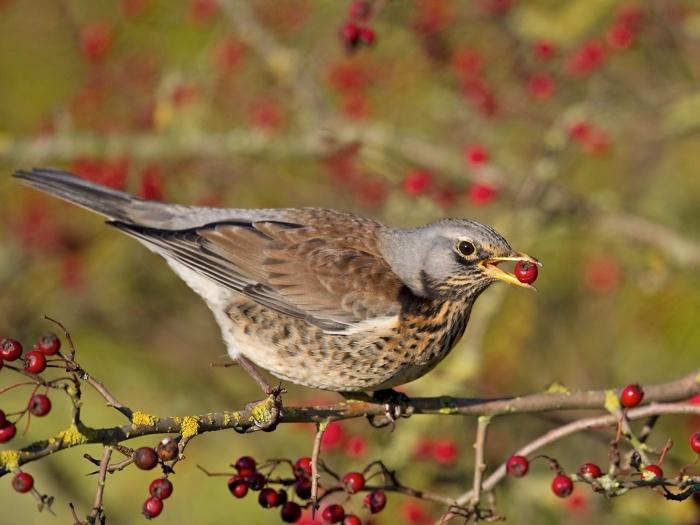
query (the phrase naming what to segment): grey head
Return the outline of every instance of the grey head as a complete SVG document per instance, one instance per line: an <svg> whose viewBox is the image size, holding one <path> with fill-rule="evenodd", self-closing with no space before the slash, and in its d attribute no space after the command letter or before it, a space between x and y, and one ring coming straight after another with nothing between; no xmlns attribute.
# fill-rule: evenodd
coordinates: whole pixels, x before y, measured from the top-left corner
<svg viewBox="0 0 700 525"><path fill-rule="evenodd" d="M458 299L475 298L491 284L499 280L527 288L533 288L530 284L521 283L514 275L499 268L498 264L507 261L525 261L540 265L537 260L513 249L503 236L487 225L465 219L444 219L415 229L387 229L380 234L380 247L382 254L398 277L417 295L422 297Z"/></svg>

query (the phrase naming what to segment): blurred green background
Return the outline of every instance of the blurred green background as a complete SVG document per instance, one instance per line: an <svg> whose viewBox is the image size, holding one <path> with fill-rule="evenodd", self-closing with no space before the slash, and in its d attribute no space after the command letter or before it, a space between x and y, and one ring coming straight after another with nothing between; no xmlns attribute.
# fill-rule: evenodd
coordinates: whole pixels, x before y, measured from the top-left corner
<svg viewBox="0 0 700 525"><path fill-rule="evenodd" d="M369 20L351 21L349 1L133 0L0 0L0 235L0 334L30 343L50 326L41 316L59 318L73 333L80 363L128 406L158 415L183 415L240 407L260 394L242 370L209 367L225 357L218 330L205 305L157 257L86 212L21 187L8 176L15 169L36 166L66 167L85 177L149 197L178 202L241 207L322 206L356 211L399 226L412 226L447 216L469 217L495 226L514 246L544 261L536 294L497 284L478 301L466 336L441 366L405 390L414 395L501 396L539 391L554 382L584 389L669 381L696 369L700 360L700 176L700 5L692 0L568 0L375 1ZM336 470L357 469L380 457L409 485L456 496L471 486L473 419L416 417L400 422L395 432L371 429L363 420L341 424L330 436L325 458ZM252 496L241 502L229 496L224 478L206 478L195 466L221 471L245 452L260 459L310 454L313 428L283 424L275 433L248 436L223 431L194 439L173 480L175 488L159 523L277 523L277 512L261 510ZM550 471L537 463L529 477L498 488L498 508L512 523L691 524L700 519L692 502L667 503L649 490L606 502L581 485L568 500L558 500L549 490ZM55 517L37 513L31 497L14 494L7 476L0 483L3 525L70 522L68 501L86 514L94 496L93 468L76 448L27 466L40 490L56 496ZM109 478L104 500L111 525L137 523L152 475L132 468ZM556 423L530 415L495 421L486 455L489 468ZM582 461L606 462L608 434L571 437L546 451L573 472ZM651 443L678 442L664 465L671 471L692 460L684 442L699 421L668 417L662 421ZM404 497L390 495L390 508L373 523L430 523L442 509L408 504ZM13 448L56 432L68 424L68 401L54 395L54 410L10 443ZM84 421L92 426L122 424L121 419L86 388ZM338 35L349 21L375 32L376 42L352 47ZM288 386L287 403L334 402L338 396ZM29 392L19 389L2 395L0 405L7 413L21 408ZM12 384L14 377L4 371L0 385Z"/></svg>

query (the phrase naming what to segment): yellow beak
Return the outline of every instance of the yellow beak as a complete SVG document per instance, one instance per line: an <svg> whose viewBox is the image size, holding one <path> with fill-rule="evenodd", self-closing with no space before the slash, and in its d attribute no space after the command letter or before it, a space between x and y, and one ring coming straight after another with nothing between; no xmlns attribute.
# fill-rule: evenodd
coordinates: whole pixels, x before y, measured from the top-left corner
<svg viewBox="0 0 700 525"><path fill-rule="evenodd" d="M520 282L516 276L497 267L500 262L528 262L540 267L543 265L538 260L524 253L514 252L513 255L501 257L490 257L478 263L482 266L484 272L494 278L505 282L511 284L529 289L536 290L531 284Z"/></svg>

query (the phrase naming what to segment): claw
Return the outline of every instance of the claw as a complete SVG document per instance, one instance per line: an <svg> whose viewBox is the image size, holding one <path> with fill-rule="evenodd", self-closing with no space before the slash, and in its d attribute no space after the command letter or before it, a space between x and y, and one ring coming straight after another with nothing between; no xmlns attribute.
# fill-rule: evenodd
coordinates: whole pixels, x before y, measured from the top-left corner
<svg viewBox="0 0 700 525"><path fill-rule="evenodd" d="M375 402L379 402L383 403L385 410L385 414L381 416L368 416L368 420L371 425L376 428L380 428L388 425L392 425L392 430L395 428L396 422L399 418L409 418L413 411L411 405L410 398L403 393L391 389L374 391L372 398Z"/></svg>
<svg viewBox="0 0 700 525"><path fill-rule="evenodd" d="M286 391L280 385L273 389L266 400L257 402L249 403L246 408L252 412L253 425L245 430L246 433L258 431L270 432L274 430L281 420L282 408L283 407L281 394Z"/></svg>

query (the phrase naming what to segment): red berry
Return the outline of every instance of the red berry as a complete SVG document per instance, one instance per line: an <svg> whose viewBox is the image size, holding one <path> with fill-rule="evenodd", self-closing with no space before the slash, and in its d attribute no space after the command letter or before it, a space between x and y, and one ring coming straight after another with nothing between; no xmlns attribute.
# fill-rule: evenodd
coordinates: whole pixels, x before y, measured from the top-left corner
<svg viewBox="0 0 700 525"><path fill-rule="evenodd" d="M363 499L363 505L368 508L371 513L374 514L379 512L383 510L386 504L387 499L384 491L378 489L368 493Z"/></svg>
<svg viewBox="0 0 700 525"><path fill-rule="evenodd" d="M252 457L248 456L244 456L237 459L234 466L240 475L244 477L248 476L252 474L256 471L256 461Z"/></svg>
<svg viewBox="0 0 700 525"><path fill-rule="evenodd" d="M61 346L60 339L53 333L49 332L41 336L38 340L35 346L35 349L40 351L46 355L55 355L59 351Z"/></svg>
<svg viewBox="0 0 700 525"><path fill-rule="evenodd" d="M529 460L525 457L521 455L511 455L506 462L506 472L511 476L519 478L524 476L528 473L529 467Z"/></svg>
<svg viewBox="0 0 700 525"><path fill-rule="evenodd" d="M16 433L16 428L14 424L10 422L6 421L4 425L0 426L0 443L5 443L12 439Z"/></svg>
<svg viewBox="0 0 700 525"><path fill-rule="evenodd" d="M555 495L564 498L569 496L573 491L573 482L570 477L564 474L557 474L552 481L551 488Z"/></svg>
<svg viewBox="0 0 700 525"><path fill-rule="evenodd" d="M148 519L151 519L156 517L162 512L163 508L163 504L162 500L156 497L150 497L144 502L142 514Z"/></svg>
<svg viewBox="0 0 700 525"><path fill-rule="evenodd" d="M618 23L612 26L606 33L606 42L611 49L619 51L624 51L633 45L634 41L635 35L632 29L626 25Z"/></svg>
<svg viewBox="0 0 700 525"><path fill-rule="evenodd" d="M271 508L279 506L282 502L280 500L280 493L274 489L270 488L266 488L260 491L258 499L259 504L264 508Z"/></svg>
<svg viewBox="0 0 700 525"><path fill-rule="evenodd" d="M538 276L538 266L535 264L528 261L518 261L515 265L514 270L514 274L519 281L523 283L530 284L536 280Z"/></svg>
<svg viewBox="0 0 700 525"><path fill-rule="evenodd" d="M556 49L553 43L549 41L545 40L540 40L534 43L533 49L535 56L540 59L546 60L554 56Z"/></svg>
<svg viewBox="0 0 700 525"><path fill-rule="evenodd" d="M579 473L582 477L587 478L597 478L602 476L602 472L601 468L597 465L593 463L585 463L579 468Z"/></svg>
<svg viewBox="0 0 700 525"><path fill-rule="evenodd" d="M0 427L2 427L7 423L6 416L3 410L0 409Z"/></svg>
<svg viewBox="0 0 700 525"><path fill-rule="evenodd" d="M689 441L691 449L698 454L700 454L700 432L694 432L690 437Z"/></svg>
<svg viewBox="0 0 700 525"><path fill-rule="evenodd" d="M229 478L228 483L228 488L233 496L240 499L245 497L248 492L248 486L245 480L238 475L236 475Z"/></svg>
<svg viewBox="0 0 700 525"><path fill-rule="evenodd" d="M14 489L18 492L23 493L29 492L33 487L34 482L33 477L29 474L25 472L19 472L13 477L12 481L12 485Z"/></svg>
<svg viewBox="0 0 700 525"><path fill-rule="evenodd" d="M411 196L418 196L426 192L430 187L432 183L432 176L428 171L421 169L414 169L409 172L404 180L403 185L404 192Z"/></svg>
<svg viewBox="0 0 700 525"><path fill-rule="evenodd" d="M479 166L485 164L489 161L489 155L487 150L482 146L478 144L472 144L466 148L464 153L466 162L473 166Z"/></svg>
<svg viewBox="0 0 700 525"><path fill-rule="evenodd" d="M161 461L170 461L176 458L179 453L178 444L174 438L167 437L162 439L160 443L157 445L156 450L158 457Z"/></svg>
<svg viewBox="0 0 700 525"><path fill-rule="evenodd" d="M280 513L282 521L289 523L294 523L298 521L301 517L301 507L297 503L289 501L285 503L282 507Z"/></svg>
<svg viewBox="0 0 700 525"><path fill-rule="evenodd" d="M17 359L21 356L23 349L21 344L16 340L7 338L0 341L0 358L5 361L13 361Z"/></svg>
<svg viewBox="0 0 700 525"><path fill-rule="evenodd" d="M103 22L93 22L84 27L81 31L80 38L80 43L81 51L84 57L93 62L97 62L104 58L111 45L113 37L111 26Z"/></svg>
<svg viewBox="0 0 700 525"><path fill-rule="evenodd" d="M658 478L663 478L663 471L661 467L655 464L651 464L644 467L642 471L642 478L647 481L652 481Z"/></svg>
<svg viewBox="0 0 700 525"><path fill-rule="evenodd" d="M46 415L50 411L51 407L51 402L47 395L41 394L36 394L31 397L28 405L28 409L31 413L33 415L40 417Z"/></svg>
<svg viewBox="0 0 700 525"><path fill-rule="evenodd" d="M553 77L547 73L535 73L528 78L527 87L529 92L532 97L538 100L547 100L554 94L556 87L556 83Z"/></svg>
<svg viewBox="0 0 700 525"><path fill-rule="evenodd" d="M250 475L245 477L246 482L251 490L255 491L259 491L266 485L267 479L261 472L255 472Z"/></svg>
<svg viewBox="0 0 700 525"><path fill-rule="evenodd" d="M644 395L644 391L639 384L630 384L623 389L620 395L620 402L623 406L627 408L631 408L636 406L640 404L643 399Z"/></svg>
<svg viewBox="0 0 700 525"><path fill-rule="evenodd" d="M42 372L46 369L46 359L45 355L41 351L33 350L26 353L24 357L24 371L34 374L38 374Z"/></svg>
<svg viewBox="0 0 700 525"><path fill-rule="evenodd" d="M294 486L297 496L302 499L310 499L311 495L312 484L309 478L303 476L296 479Z"/></svg>
<svg viewBox="0 0 700 525"><path fill-rule="evenodd" d="M138 468L145 470L150 470L156 467L158 463L158 457L155 450L150 447L139 447L134 453L134 462Z"/></svg>
<svg viewBox="0 0 700 525"><path fill-rule="evenodd" d="M496 196L496 189L490 184L483 182L475 182L468 188L468 197L471 203L477 206L483 206L489 204Z"/></svg>
<svg viewBox="0 0 700 525"><path fill-rule="evenodd" d="M295 477L299 477L303 476L310 477L312 476L312 466L311 468L312 460L310 457L302 457L297 460L294 465L294 473Z"/></svg>
<svg viewBox="0 0 700 525"><path fill-rule="evenodd" d="M323 509L321 516L324 521L328 523L340 523L344 519L345 515L344 509L341 505L337 504L330 504Z"/></svg>
<svg viewBox="0 0 700 525"><path fill-rule="evenodd" d="M361 27L359 30L359 40L367 46L371 46L375 42L376 38L375 32L371 28L365 27Z"/></svg>
<svg viewBox="0 0 700 525"><path fill-rule="evenodd" d="M162 500L167 498L171 495L173 490L173 486L171 482L166 478L159 478L152 481L149 486L149 491L150 495L157 498Z"/></svg>
<svg viewBox="0 0 700 525"><path fill-rule="evenodd" d="M346 490L348 493L353 494L358 492L364 488L365 483L365 479L364 475L358 472L351 472L343 476L342 480Z"/></svg>
<svg viewBox="0 0 700 525"><path fill-rule="evenodd" d="M342 522L342 525L362 525L362 522L358 516L351 514L347 514L349 515L346 515Z"/></svg>
<svg viewBox="0 0 700 525"><path fill-rule="evenodd" d="M350 18L361 20L366 20L371 13L371 6L369 2L365 0L357 0L351 3L348 14Z"/></svg>
<svg viewBox="0 0 700 525"><path fill-rule="evenodd" d="M359 41L361 31L359 26L352 22L346 22L342 27L340 31L340 35L342 40L346 45L350 49L354 48Z"/></svg>
<svg viewBox="0 0 700 525"><path fill-rule="evenodd" d="M432 450L432 457L438 464L447 465L454 463L456 461L459 452L458 447L454 440L447 438L438 439L433 443Z"/></svg>

